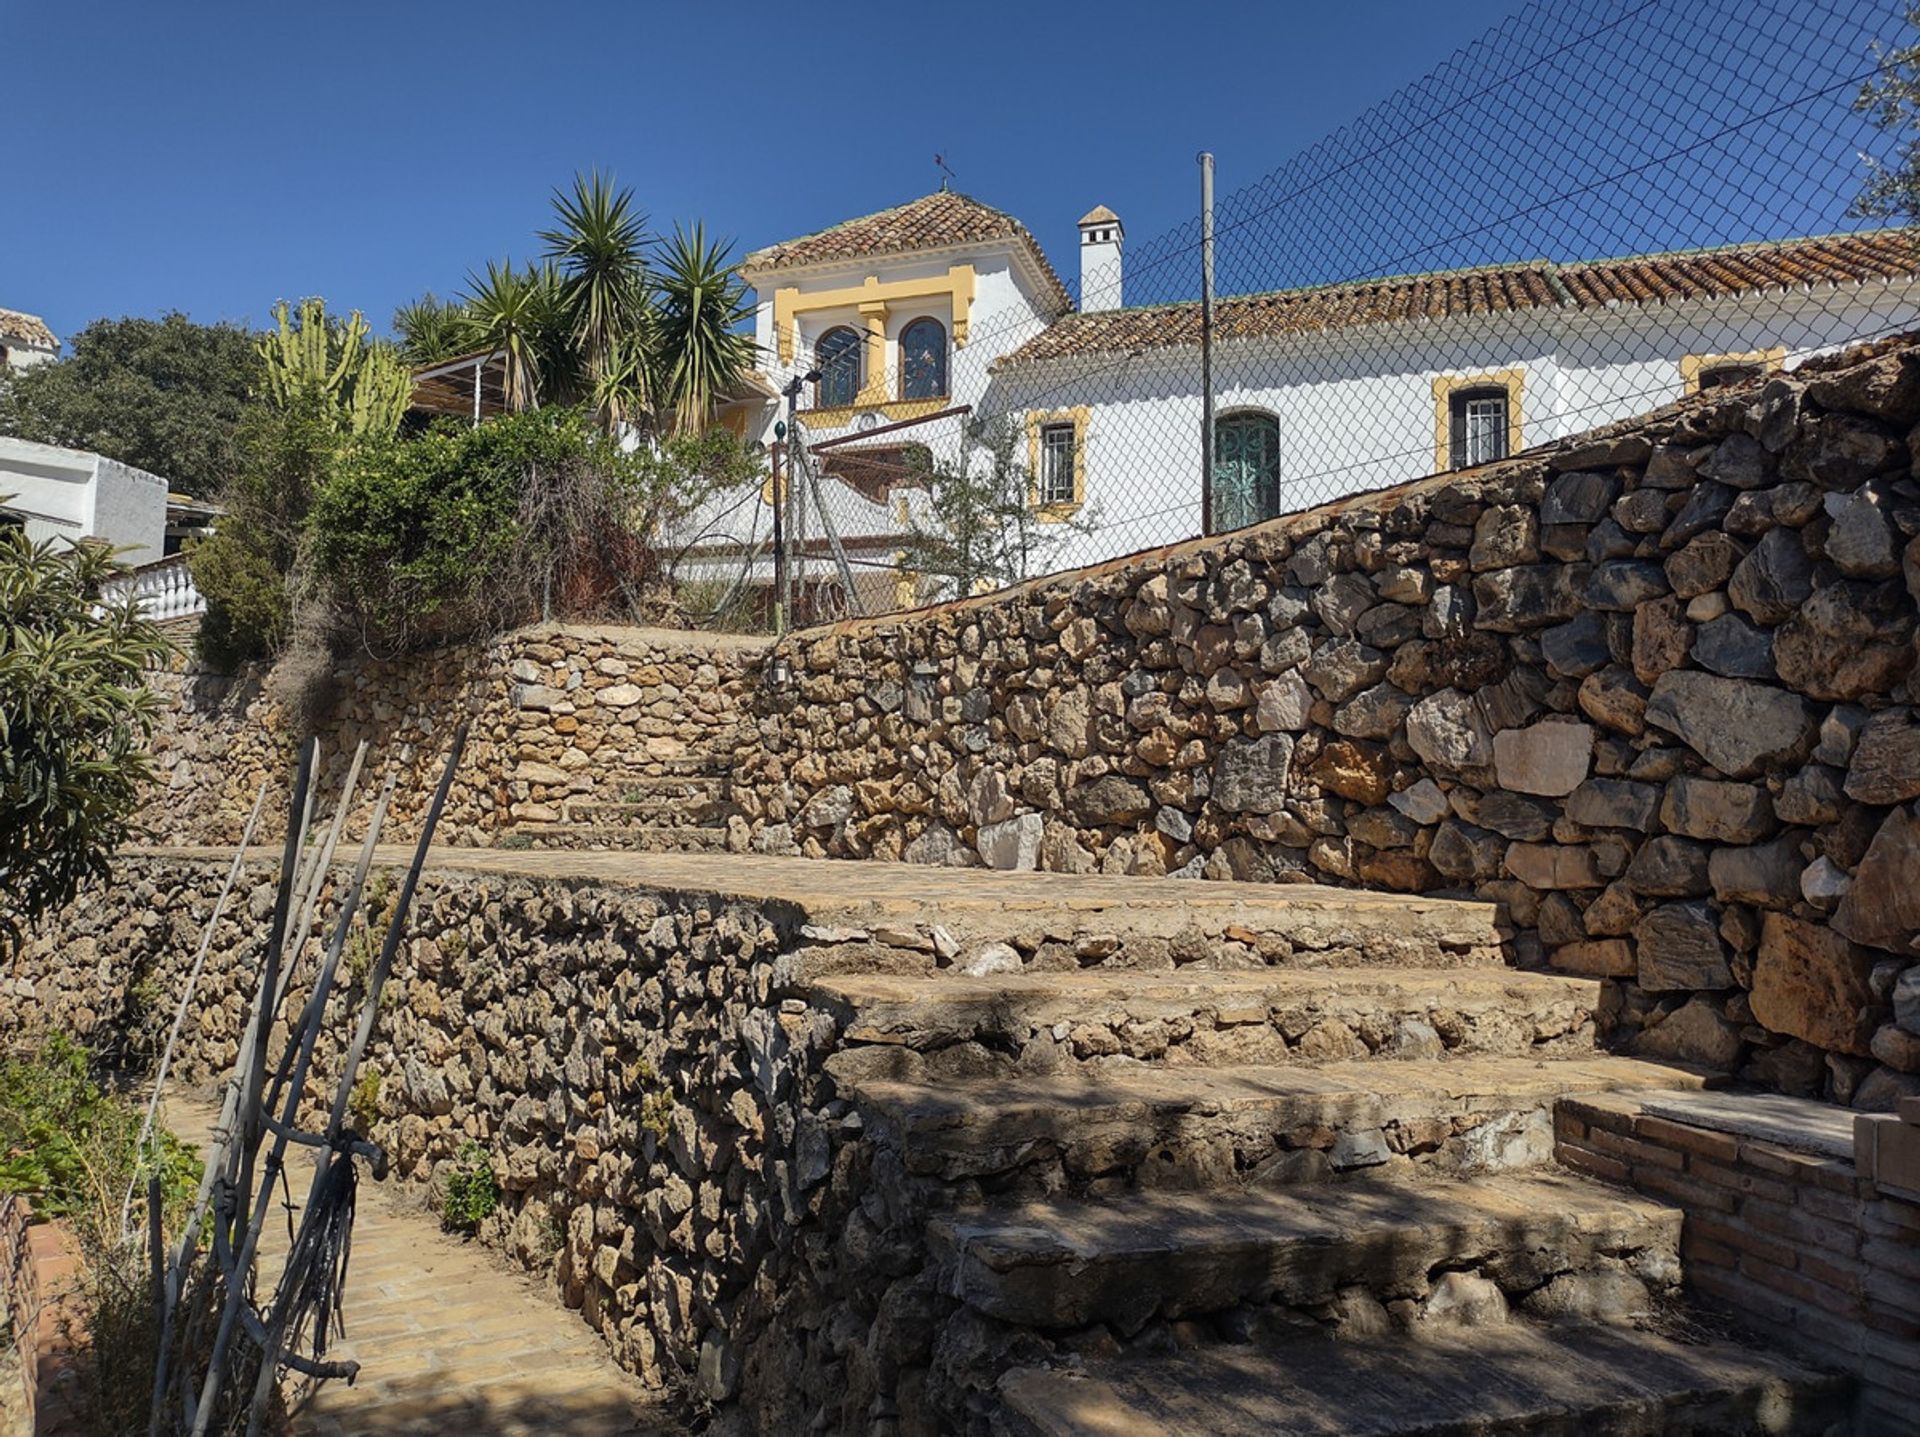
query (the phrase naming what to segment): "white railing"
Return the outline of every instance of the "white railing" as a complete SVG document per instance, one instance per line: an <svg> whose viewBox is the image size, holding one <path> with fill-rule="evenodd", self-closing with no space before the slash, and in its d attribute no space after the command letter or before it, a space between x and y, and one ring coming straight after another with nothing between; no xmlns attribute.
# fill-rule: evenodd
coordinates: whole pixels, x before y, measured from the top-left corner
<svg viewBox="0 0 1920 1437"><path fill-rule="evenodd" d="M119 598L130 592L136 597L147 619L159 622L192 617L205 613L205 600L194 585L185 555L176 555L139 566L104 586L103 597Z"/></svg>

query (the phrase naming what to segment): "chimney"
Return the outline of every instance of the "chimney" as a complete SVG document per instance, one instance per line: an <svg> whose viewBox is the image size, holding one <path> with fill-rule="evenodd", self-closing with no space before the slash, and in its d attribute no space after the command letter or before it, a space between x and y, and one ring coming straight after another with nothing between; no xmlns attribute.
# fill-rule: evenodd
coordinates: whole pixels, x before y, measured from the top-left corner
<svg viewBox="0 0 1920 1437"><path fill-rule="evenodd" d="M1120 308L1122 304L1122 253L1124 230L1118 216L1101 204L1088 212L1079 221L1081 240L1080 283L1080 311L1091 312Z"/></svg>

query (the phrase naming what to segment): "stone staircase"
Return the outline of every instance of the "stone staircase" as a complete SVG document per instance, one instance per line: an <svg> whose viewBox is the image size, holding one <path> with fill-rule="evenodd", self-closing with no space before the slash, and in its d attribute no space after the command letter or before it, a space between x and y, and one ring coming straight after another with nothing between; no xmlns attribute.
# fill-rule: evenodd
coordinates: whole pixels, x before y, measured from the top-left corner
<svg viewBox="0 0 1920 1437"><path fill-rule="evenodd" d="M545 822L519 821L511 832L527 836L535 847L662 852L717 852L727 848L728 819L734 812L730 798L730 777L723 761L705 754L653 761L654 771L624 780L611 799L597 794L569 796L560 802L558 819Z"/></svg>
<svg viewBox="0 0 1920 1437"><path fill-rule="evenodd" d="M1424 926L1388 905L1286 909L1285 889L1268 907L1198 943L1114 931L1115 914L1059 915L1046 935L986 932L821 931L799 958L811 1008L839 1028L827 1067L875 1156L872 1193L904 1193L921 1233L935 1304L920 1395L877 1401L875 1432L963 1431L1000 1437L1087 1437L1144 1434L1813 1434L1845 1429L1845 1384L1746 1342L1681 1298L1680 1210L1554 1166L1554 1104L1570 1094L1701 1087L1706 1075L1601 1050L1602 985L1591 979L1505 969L1494 944L1460 937L1474 922L1429 903Z"/></svg>

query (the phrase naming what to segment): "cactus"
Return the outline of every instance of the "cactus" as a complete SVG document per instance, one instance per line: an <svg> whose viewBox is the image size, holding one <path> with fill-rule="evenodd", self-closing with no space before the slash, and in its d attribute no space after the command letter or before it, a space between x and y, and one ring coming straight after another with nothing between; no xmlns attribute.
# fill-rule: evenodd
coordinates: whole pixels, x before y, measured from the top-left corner
<svg viewBox="0 0 1920 1437"><path fill-rule="evenodd" d="M397 429L411 391L410 376L390 345L368 342L369 327L356 309L344 323L328 317L323 298L302 299L295 318L284 300L274 307L276 328L260 340L259 350L265 365L267 397L283 408L318 397L339 432L357 437L390 435Z"/></svg>

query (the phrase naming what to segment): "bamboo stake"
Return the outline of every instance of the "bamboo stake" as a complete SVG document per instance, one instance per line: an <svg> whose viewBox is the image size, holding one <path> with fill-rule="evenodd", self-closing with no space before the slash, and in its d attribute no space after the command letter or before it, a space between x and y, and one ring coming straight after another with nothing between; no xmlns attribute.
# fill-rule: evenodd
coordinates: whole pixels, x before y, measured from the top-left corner
<svg viewBox="0 0 1920 1437"><path fill-rule="evenodd" d="M347 815L368 746L367 741L361 740L356 747L329 830L327 838L312 871L293 931L292 958L288 966L290 985L293 970L297 966L318 908L319 901Z"/></svg>
<svg viewBox="0 0 1920 1437"><path fill-rule="evenodd" d="M299 822L309 805L312 768L317 752L317 739L304 744L296 769L280 871L280 880L255 1000L253 1022L236 1064L238 1088L234 1104L234 1126L226 1138L219 1175L203 1185L220 1196L221 1206L228 1206L230 1193L250 1189L254 1154L259 1142L259 1102L264 1073L265 1048L273 1015L272 999L277 990L281 945L284 939L304 831ZM230 1284L194 1421L194 1431L203 1437L219 1387L236 1306L245 1294L238 1284ZM156 1387L164 1380L166 1353L163 1345L156 1367ZM237 1213L216 1213L216 1237ZM193 1224L189 1224L182 1248L192 1241Z"/></svg>
<svg viewBox="0 0 1920 1437"><path fill-rule="evenodd" d="M282 1298L297 1292L288 1276L306 1270L311 1260L309 1235L334 1161L351 1162L351 1155L339 1153L347 1107L360 1064L377 1022L381 994L405 929L414 894L467 739L468 725L464 723L457 729L389 923L382 948L371 971L357 1029L342 1064L324 1138L322 1157L316 1168L302 1224L272 1305L262 1369L257 1379L248 1431L251 1437L259 1431L272 1389L287 1312ZM290 1130L308 1067L317 1021L305 1037L282 1122ZM288 1141L282 1131L268 1164L269 1185ZM259 1210L240 1265L248 1266L265 1208ZM328 979L338 956L337 950L329 954ZM193 1437L203 1437L204 1428L197 1426Z"/></svg>
<svg viewBox="0 0 1920 1437"><path fill-rule="evenodd" d="M160 1101L178 1040L217 927L239 874L267 795L268 781L263 779L242 834L241 840L208 920L189 972L158 1066L154 1085L135 1147L136 1154L143 1154L153 1130ZM121 1215L121 1230L123 1241L129 1231L130 1215L137 1174L131 1176Z"/></svg>

